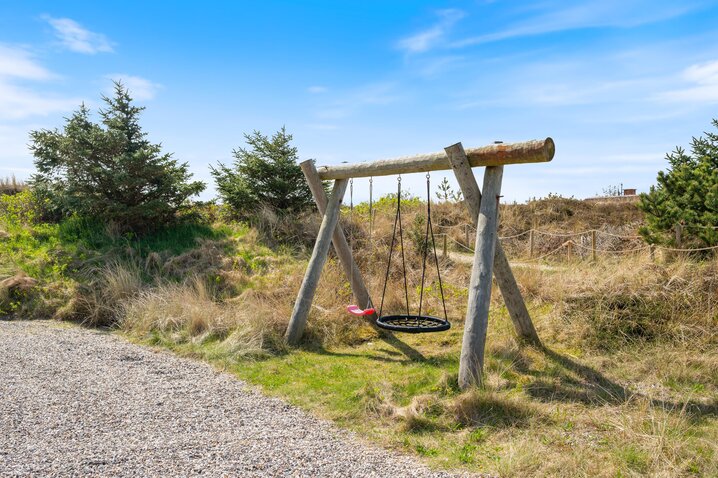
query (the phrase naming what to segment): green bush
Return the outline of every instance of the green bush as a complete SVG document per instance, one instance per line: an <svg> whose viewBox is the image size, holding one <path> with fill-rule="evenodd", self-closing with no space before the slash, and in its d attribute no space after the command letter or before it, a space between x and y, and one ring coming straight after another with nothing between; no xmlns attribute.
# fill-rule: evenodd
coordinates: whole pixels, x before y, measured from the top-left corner
<svg viewBox="0 0 718 478"><path fill-rule="evenodd" d="M657 178L658 186L652 186L649 193L641 195L639 207L646 213L647 225L641 228L640 232L649 243L675 245L675 225L682 224L682 236L689 245L692 241L696 246L718 246L718 134L706 132L704 137L692 138L690 155L680 147L666 156L670 166L666 172L660 171ZM712 120L712 125L718 129L718 120Z"/></svg>
<svg viewBox="0 0 718 478"><path fill-rule="evenodd" d="M0 215L5 223L15 225L28 224L32 224L39 220L42 215L43 204L30 189L26 189L13 195L5 194L0 195Z"/></svg>
<svg viewBox="0 0 718 478"><path fill-rule="evenodd" d="M253 219L260 211L269 209L272 214L296 213L313 206L313 198L298 163L297 147L291 146L292 136L283 128L270 138L257 131L244 135L249 148L239 148L233 151L234 162L231 167L220 163L210 169L215 179L220 197L232 210L237 217L244 219Z"/></svg>
<svg viewBox="0 0 718 478"><path fill-rule="evenodd" d="M197 181L192 182L187 163L179 163L168 153L161 153L161 145L149 143L139 124L139 115L145 108L134 106L128 92L120 83L116 83L114 98L102 96L107 108L99 111L102 124L92 123L88 109L83 105L67 120L63 130L38 130L31 133L31 147L38 173L30 180L36 195L46 201L52 216L58 219L76 214L80 217L114 223L120 231L143 231L167 224L174 220L178 211L185 206L188 198L204 190L204 183Z"/></svg>

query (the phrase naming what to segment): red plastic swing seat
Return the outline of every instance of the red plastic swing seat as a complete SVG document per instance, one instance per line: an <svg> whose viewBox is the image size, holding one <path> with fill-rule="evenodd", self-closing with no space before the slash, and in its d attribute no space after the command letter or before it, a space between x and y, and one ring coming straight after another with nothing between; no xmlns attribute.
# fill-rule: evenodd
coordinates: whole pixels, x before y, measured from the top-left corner
<svg viewBox="0 0 718 478"><path fill-rule="evenodd" d="M359 306L355 305L350 305L348 306L347 307L347 311L352 314L358 316L364 316L371 315L375 314L375 309L373 308L361 309Z"/></svg>

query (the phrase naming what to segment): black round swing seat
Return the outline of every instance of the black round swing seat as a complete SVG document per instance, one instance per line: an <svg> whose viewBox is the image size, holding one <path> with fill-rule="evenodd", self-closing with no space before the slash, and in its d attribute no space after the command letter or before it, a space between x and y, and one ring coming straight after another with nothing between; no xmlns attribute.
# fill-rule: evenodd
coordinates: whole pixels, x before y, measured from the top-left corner
<svg viewBox="0 0 718 478"><path fill-rule="evenodd" d="M376 324L381 328L393 331L411 333L420 333L439 332L448 330L451 326L450 322L444 319L432 316L422 315L410 315L402 314L400 315L395 315L381 316L376 320Z"/></svg>

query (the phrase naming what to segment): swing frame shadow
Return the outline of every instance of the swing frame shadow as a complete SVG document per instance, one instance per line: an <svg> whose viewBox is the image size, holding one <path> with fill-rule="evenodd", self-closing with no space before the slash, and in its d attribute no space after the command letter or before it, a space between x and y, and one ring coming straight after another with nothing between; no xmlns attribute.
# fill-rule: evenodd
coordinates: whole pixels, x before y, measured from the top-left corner
<svg viewBox="0 0 718 478"><path fill-rule="evenodd" d="M443 153L434 153L367 163L316 167L311 159L300 164L322 218L322 224L284 337L289 345L297 345L301 339L330 245L334 246L354 295L360 304L373 304L361 274L355 262L345 234L338 221L339 211L350 178L379 176L453 169L465 198L465 203L476 223L477 233L459 370L459 385L463 389L481 385L492 278L495 274L518 336L523 341L540 346L540 342L506 257L497 241L498 207L504 165L549 162L555 155L555 145L551 138L511 144L497 144L465 150L460 142L446 148ZM482 195L471 168L485 166L483 194L491 200L482 200ZM328 199L321 180L335 180L332 193ZM376 321L376 314L368 317Z"/></svg>

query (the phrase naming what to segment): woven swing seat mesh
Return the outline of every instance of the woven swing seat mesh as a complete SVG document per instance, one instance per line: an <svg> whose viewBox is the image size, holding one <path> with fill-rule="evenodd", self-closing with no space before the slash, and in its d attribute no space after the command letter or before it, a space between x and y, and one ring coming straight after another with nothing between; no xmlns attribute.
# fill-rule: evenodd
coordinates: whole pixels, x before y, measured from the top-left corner
<svg viewBox="0 0 718 478"><path fill-rule="evenodd" d="M380 317L377 321L377 325L388 330L400 331L413 333L432 332L448 330L450 328L450 324L447 320L433 316L419 315L391 315Z"/></svg>

